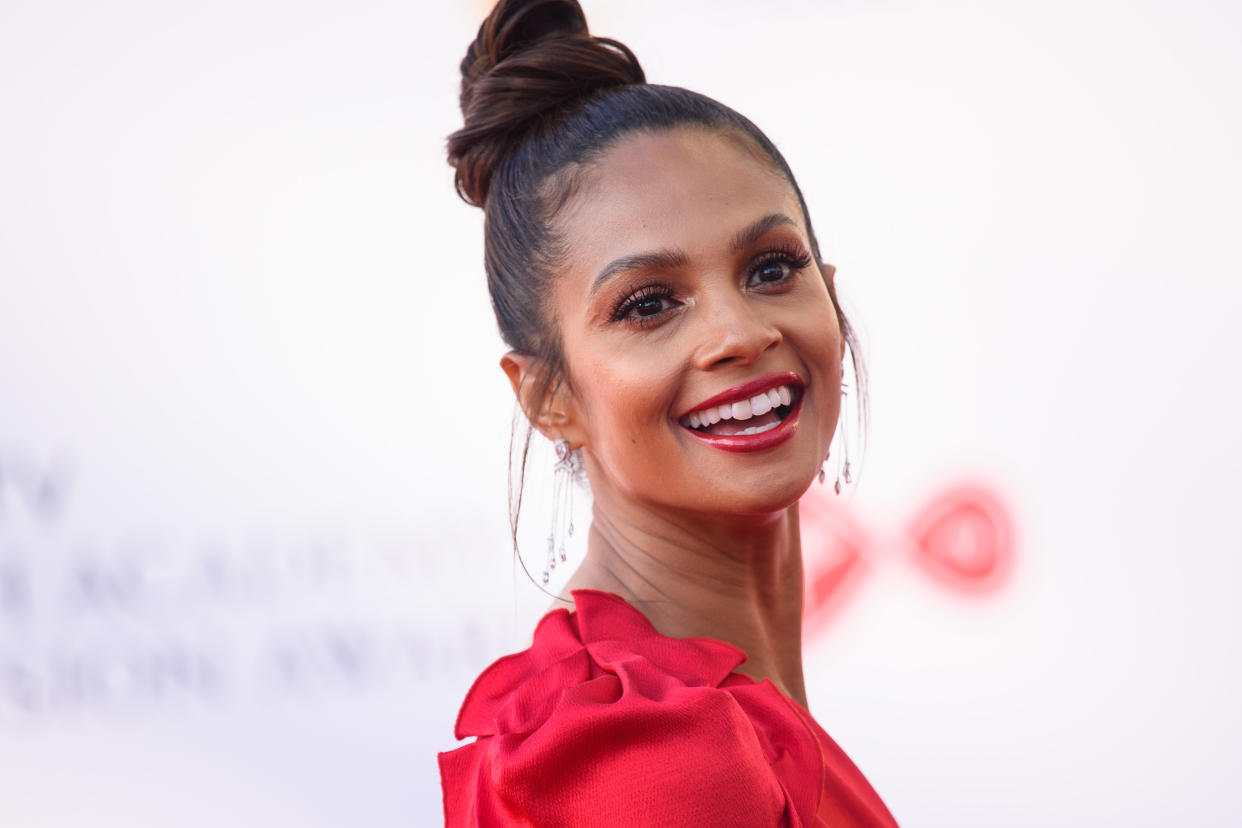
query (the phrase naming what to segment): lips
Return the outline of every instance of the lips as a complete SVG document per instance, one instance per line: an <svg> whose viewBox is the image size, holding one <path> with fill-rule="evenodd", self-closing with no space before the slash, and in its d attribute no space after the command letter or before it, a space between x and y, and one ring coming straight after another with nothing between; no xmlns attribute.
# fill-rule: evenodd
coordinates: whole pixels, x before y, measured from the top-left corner
<svg viewBox="0 0 1242 828"><path fill-rule="evenodd" d="M781 385L741 400L702 407L682 417L678 422L689 428L707 431L719 422L731 420L738 424L755 419L762 419L766 421L763 425L755 424L752 428L764 430L779 422L788 411L780 411L791 407L796 388L786 384ZM729 433L745 433L748 429L743 428L738 430L729 430ZM763 417L771 412L779 412L777 417Z"/></svg>
<svg viewBox="0 0 1242 828"><path fill-rule="evenodd" d="M769 374L735 386L702 402L678 418L678 422L696 438L722 450L747 452L771 448L792 437L797 425L805 384L799 376L789 371Z"/></svg>

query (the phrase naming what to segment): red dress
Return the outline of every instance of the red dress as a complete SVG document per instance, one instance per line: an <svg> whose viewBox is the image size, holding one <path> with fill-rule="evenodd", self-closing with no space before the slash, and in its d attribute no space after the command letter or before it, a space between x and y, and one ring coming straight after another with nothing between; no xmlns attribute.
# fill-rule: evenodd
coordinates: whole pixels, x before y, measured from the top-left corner
<svg viewBox="0 0 1242 828"><path fill-rule="evenodd" d="M810 826L896 826L894 818L853 763L804 708L773 685L732 671L747 659L743 650L714 638L671 638L658 633L645 616L617 595L597 590L573 590L576 611L553 609L538 623L530 649L501 658L482 672L465 697L455 727L456 738L478 737L474 742L439 754L446 826Z"/></svg>

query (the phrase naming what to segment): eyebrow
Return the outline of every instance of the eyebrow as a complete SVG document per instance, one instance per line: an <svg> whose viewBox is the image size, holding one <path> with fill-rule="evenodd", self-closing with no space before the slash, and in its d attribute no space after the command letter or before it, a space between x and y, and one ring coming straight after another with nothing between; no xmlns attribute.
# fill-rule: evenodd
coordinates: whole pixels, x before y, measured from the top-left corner
<svg viewBox="0 0 1242 828"><path fill-rule="evenodd" d="M736 253L753 244L766 233L777 227L787 225L797 227L797 223L787 215L782 213L775 213L767 215L735 234L730 244L730 253Z"/></svg>
<svg viewBox="0 0 1242 828"><path fill-rule="evenodd" d="M609 263L595 278L589 293L594 294L604 283L619 273L639 269L663 269L670 270L685 266L690 262L683 250L669 249L618 258Z"/></svg>
<svg viewBox="0 0 1242 828"><path fill-rule="evenodd" d="M619 273L639 269L673 269L686 266L689 262L689 258L684 251L677 249L666 249L621 257L614 260L604 267L595 278L588 294L593 294L607 281ZM797 226L797 222L784 213L773 213L763 217L734 234L730 242L729 248L731 253L736 253L751 245L769 231L780 226Z"/></svg>

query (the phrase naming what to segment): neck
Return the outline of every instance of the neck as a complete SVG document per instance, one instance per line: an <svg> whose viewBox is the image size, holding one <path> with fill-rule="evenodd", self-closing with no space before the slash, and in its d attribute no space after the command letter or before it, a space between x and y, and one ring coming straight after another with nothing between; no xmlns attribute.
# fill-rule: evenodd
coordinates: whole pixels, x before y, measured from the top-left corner
<svg viewBox="0 0 1242 828"><path fill-rule="evenodd" d="M615 592L640 610L660 633L674 638L707 637L723 640L744 650L748 659L737 670L757 680L768 679L803 706L807 706L801 656L801 628L803 579L797 504L775 514L747 518L672 514L597 494L586 557L564 589L591 588Z"/></svg>

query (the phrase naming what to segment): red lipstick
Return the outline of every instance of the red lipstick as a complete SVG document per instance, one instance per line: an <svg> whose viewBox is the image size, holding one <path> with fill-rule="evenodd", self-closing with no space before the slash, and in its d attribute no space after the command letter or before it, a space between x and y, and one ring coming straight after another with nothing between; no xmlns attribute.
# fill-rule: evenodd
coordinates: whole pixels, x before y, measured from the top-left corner
<svg viewBox="0 0 1242 828"><path fill-rule="evenodd" d="M679 420L690 413L713 406L745 400L763 391L783 385L787 385L801 389L805 384L801 377L792 372L773 372L752 380L734 386L699 403L692 408L687 410L677 417Z"/></svg>
<svg viewBox="0 0 1242 828"><path fill-rule="evenodd" d="M750 452L767 450L783 443L792 437L796 431L805 394L805 383L798 375L791 372L779 372L765 375L756 379L732 387L723 392L703 401L678 418L679 424L698 440L719 449L732 452ZM698 430L685 424L685 420L691 413L709 410L713 407L746 401L771 389L776 389L785 386L795 392L788 414L775 426L759 433L747 434L715 434Z"/></svg>

